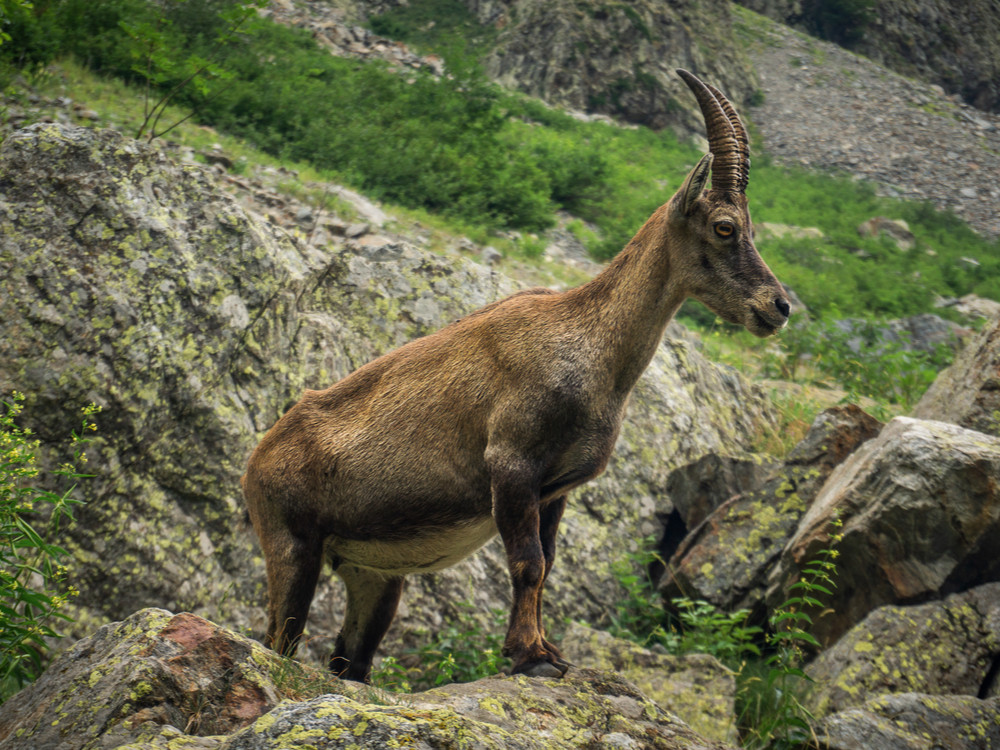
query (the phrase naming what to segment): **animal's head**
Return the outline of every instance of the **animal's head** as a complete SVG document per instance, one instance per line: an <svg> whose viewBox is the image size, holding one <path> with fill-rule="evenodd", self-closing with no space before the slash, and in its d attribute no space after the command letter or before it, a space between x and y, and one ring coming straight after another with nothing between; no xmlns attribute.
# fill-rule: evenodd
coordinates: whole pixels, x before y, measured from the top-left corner
<svg viewBox="0 0 1000 750"><path fill-rule="evenodd" d="M760 256L755 246L745 191L750 168L749 141L745 128L734 108L722 93L685 70L677 70L679 74L695 94L705 120L710 150L691 171L669 204L669 219L673 240L679 243L672 271L681 273L686 291L728 322L743 325L755 335L762 337L772 334L785 325L790 311L788 299L783 288ZM711 173L711 190L704 190Z"/></svg>

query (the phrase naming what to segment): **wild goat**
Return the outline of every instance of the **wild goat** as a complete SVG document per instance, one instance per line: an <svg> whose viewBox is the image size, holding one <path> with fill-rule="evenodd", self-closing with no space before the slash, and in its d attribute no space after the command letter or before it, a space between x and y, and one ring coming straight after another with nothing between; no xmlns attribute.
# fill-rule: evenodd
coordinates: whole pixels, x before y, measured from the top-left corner
<svg viewBox="0 0 1000 750"><path fill-rule="evenodd" d="M251 519L266 558L269 599L267 645L290 656L303 630L324 557L346 585L347 609L329 668L346 679L367 681L375 651L394 617L406 574L438 570L457 563L499 533L506 550L514 598L503 653L512 659L512 672L561 677L569 665L546 638L541 619L542 590L555 558L557 530L570 490L602 473L609 460L631 390L651 359L669 320L688 295L699 299L722 318L765 337L785 325L790 310L784 291L755 249L745 193L750 165L747 133L732 105L719 91L684 70L678 71L700 103L711 149L690 172L676 194L653 214L618 256L593 280L563 293L537 288L512 295L369 363L323 391L308 391L267 433L251 457L242 484ZM704 190L711 169L712 186Z"/></svg>

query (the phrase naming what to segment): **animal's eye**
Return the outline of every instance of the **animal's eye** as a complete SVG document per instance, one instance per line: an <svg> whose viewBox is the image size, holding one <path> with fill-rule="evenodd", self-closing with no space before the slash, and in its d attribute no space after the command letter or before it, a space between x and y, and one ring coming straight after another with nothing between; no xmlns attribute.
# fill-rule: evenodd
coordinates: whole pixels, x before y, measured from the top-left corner
<svg viewBox="0 0 1000 750"><path fill-rule="evenodd" d="M735 226L729 222L721 222L716 224L714 228L717 235L726 238L732 236L735 231Z"/></svg>

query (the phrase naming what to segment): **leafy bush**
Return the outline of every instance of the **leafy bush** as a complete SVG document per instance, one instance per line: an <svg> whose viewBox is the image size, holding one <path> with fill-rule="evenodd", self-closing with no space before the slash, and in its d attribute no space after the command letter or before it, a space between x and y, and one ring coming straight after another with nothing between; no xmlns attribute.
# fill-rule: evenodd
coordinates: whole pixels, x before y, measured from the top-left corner
<svg viewBox="0 0 1000 750"><path fill-rule="evenodd" d="M72 433L72 459L51 473L74 483L61 493L36 488L28 483L39 475L37 452L39 441L32 438L30 430L18 426L15 420L22 410L23 395L15 392L9 400L0 401L0 556L0 673L0 701L7 698L41 673L47 639L58 635L50 623L55 619L71 619L61 610L69 597L78 593L74 587L62 588L66 570L60 563L68 553L55 542L64 524L73 520L72 507L82 502L73 496L76 487L75 480L90 476L80 470L86 459L84 449L88 441L87 433L96 429L91 417L100 410L94 405L84 408L80 428Z"/></svg>

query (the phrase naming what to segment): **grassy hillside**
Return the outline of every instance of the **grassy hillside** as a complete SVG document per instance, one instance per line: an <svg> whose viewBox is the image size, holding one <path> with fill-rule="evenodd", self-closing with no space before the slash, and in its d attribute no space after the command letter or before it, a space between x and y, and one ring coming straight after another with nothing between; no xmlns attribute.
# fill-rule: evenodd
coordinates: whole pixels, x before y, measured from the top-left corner
<svg viewBox="0 0 1000 750"><path fill-rule="evenodd" d="M426 215L484 242L501 231L543 232L560 208L579 218L569 225L597 259L612 257L656 207L670 196L701 152L669 133L583 121L498 88L483 77L474 57L492 38L451 0L413 0L407 8L371 21L372 28L444 54L451 74L443 79L412 71L400 75L381 63L333 58L304 33L255 17L251 3L228 0L188 0L161 11L138 0L54 0L29 12L12 0L4 0L11 38L1 48L10 81L16 68L33 72L54 59L74 58L96 75L126 83L132 91L117 106L139 113L164 96L190 111L163 117L154 125L161 130L182 116L217 129L276 159L304 162L325 176ZM757 152L748 192L755 221L819 228L823 238L759 239L760 250L779 277L796 291L818 323L785 336L781 350L738 336L718 344L719 354L769 375L803 377L907 406L946 358L905 354L874 341L870 352L855 353L827 322L836 318L903 316L932 310L935 296L957 296L972 292L1000 300L1000 247L981 238L955 217L918 204L877 197L871 187L851 180L775 166ZM916 238L916 248L904 253L886 238L859 238L856 226L876 214L907 220ZM887 355L896 371L915 375L913 388L883 383ZM690 323L715 331L714 316L691 304L683 310ZM518 244L523 254L538 255L546 244L526 233ZM979 266L959 262L963 255L979 258Z"/></svg>

